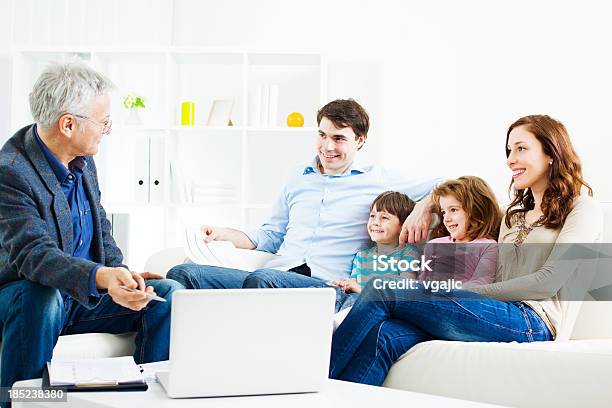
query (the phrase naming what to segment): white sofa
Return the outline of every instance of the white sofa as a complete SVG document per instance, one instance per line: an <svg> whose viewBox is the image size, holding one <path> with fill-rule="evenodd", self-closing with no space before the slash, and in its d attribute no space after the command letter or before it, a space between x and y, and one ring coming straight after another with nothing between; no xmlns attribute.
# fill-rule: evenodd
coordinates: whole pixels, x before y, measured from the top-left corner
<svg viewBox="0 0 612 408"><path fill-rule="evenodd" d="M531 343L491 343L440 341L428 341L415 346L401 357L393 366L384 384L388 387L461 399L518 407L612 407L612 302L584 302L570 340L566 341ZM133 335L92 334L61 336L54 351L54 355L90 357L104 357L128 355L133 354ZM145 269L153 272L164 273L173 266L183 261L184 254L181 248L171 248L159 252L150 257ZM603 203L605 220L603 241L612 242L612 203ZM251 251L242 250L247 257Z"/></svg>

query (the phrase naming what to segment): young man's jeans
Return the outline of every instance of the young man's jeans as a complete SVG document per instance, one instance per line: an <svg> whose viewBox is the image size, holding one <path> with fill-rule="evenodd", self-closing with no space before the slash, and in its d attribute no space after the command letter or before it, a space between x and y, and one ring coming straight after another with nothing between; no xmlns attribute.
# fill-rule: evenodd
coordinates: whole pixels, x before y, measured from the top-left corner
<svg viewBox="0 0 612 408"><path fill-rule="evenodd" d="M138 364L168 359L169 349L170 314L171 297L174 290L183 288L176 281L167 280L147 280L146 284L153 287L156 293L168 301L164 302L151 301L142 311L132 311L113 302L110 296L104 295L97 306L90 310L56 289L26 280L22 280L9 283L0 288L0 326L2 333L1 387L10 387L16 381L41 377L43 368L47 361L51 360L53 349L60 335L96 332L119 334L129 332L137 332L134 359Z"/></svg>
<svg viewBox="0 0 612 408"><path fill-rule="evenodd" d="M184 264L173 267L167 274L167 278L176 280L188 289L220 289L243 288L324 288L331 287L336 289L336 311L351 305L354 298L344 293L340 288L329 285L326 281L318 278L305 276L294 272L288 272L271 269L263 269L250 272L235 269L193 264Z"/></svg>
<svg viewBox="0 0 612 408"><path fill-rule="evenodd" d="M546 341L552 339L551 333L540 317L529 307L519 302L502 302L463 290L435 293L420 286L416 289L376 289L371 279L352 309L333 337L330 370L330 378L380 386L394 362L413 346L421 342L434 339L462 341L521 342Z"/></svg>

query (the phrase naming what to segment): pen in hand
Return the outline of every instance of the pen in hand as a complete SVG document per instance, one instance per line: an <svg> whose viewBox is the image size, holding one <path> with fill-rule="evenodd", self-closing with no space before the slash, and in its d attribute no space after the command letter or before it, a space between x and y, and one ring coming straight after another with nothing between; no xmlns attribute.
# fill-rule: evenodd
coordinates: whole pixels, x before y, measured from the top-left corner
<svg viewBox="0 0 612 408"><path fill-rule="evenodd" d="M161 302L166 302L166 299L160 297L154 294L149 293L145 292L147 298L153 300ZM120 288L130 292L142 292L142 291L138 289L130 288L124 285L119 285Z"/></svg>

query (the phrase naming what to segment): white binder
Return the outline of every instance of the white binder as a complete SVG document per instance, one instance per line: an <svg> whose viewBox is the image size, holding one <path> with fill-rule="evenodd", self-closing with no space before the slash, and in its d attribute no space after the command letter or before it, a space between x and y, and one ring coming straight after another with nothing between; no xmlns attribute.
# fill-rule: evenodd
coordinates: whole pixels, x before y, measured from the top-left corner
<svg viewBox="0 0 612 408"><path fill-rule="evenodd" d="M162 136L152 136L149 140L149 155L150 159L149 164L149 176L149 203L162 203L165 201L166 179L166 169L164 153L164 146L165 138Z"/></svg>
<svg viewBox="0 0 612 408"><path fill-rule="evenodd" d="M134 201L138 203L144 204L149 202L149 138L146 136L139 135L137 136L133 136L134 150L134 177L133 181L134 195ZM120 166L120 163L115 164Z"/></svg>

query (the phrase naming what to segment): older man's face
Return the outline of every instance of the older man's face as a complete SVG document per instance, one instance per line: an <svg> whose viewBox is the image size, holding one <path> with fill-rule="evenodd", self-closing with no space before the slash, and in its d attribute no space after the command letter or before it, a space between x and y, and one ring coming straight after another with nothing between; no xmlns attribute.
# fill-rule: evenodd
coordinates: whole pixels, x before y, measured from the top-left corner
<svg viewBox="0 0 612 408"><path fill-rule="evenodd" d="M88 116L84 118L78 117L79 129L71 136L71 146L76 156L88 156L95 155L98 151L100 143L104 135L104 131L110 120L110 97L107 95L101 95L94 98L91 103Z"/></svg>

